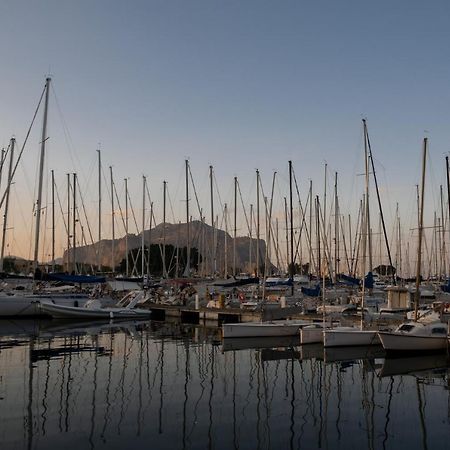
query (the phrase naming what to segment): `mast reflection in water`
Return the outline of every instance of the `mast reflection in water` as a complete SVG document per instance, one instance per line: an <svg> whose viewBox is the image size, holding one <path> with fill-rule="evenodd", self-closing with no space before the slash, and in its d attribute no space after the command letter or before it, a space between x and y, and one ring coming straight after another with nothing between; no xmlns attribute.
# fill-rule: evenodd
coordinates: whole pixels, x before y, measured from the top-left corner
<svg viewBox="0 0 450 450"><path fill-rule="evenodd" d="M353 349L324 352L321 346L301 347L285 341L231 342L221 343L216 329L164 323L60 324L54 322L0 321L0 446L1 450L62 448L66 449L231 449L315 448L334 449L366 448L371 449L404 448L447 449L450 426L450 409L448 360L445 356L384 360L378 350Z"/></svg>

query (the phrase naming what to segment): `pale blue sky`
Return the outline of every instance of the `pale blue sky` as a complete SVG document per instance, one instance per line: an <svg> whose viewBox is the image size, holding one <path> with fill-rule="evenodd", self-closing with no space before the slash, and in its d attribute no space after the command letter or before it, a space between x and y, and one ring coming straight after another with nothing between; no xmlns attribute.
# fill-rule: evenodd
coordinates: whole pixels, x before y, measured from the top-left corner
<svg viewBox="0 0 450 450"><path fill-rule="evenodd" d="M268 192L273 169L279 170L282 189L286 187L287 161L291 158L303 188L311 177L322 192L323 164L327 160L331 173L338 170L342 183L341 204L349 210L361 193L362 180L355 175L363 170L361 118L366 117L384 193L392 215L398 200L406 213L405 222L410 221L414 204L414 186L419 180L421 143L425 129L430 140L431 161L430 173L434 188L445 182L444 155L450 148L450 4L446 1L217 1L213 0L171 1L33 1L3 0L0 5L0 43L2 67L0 71L0 144L5 146L13 133L21 144L48 72L53 76L56 95L70 135L70 152L64 134L60 116L52 94L48 169L56 169L59 185L67 172L77 171L84 180L93 209L95 197L95 165L97 142L101 142L104 166L114 165L117 183L129 176L136 210L140 207L141 174L148 175L155 204L160 202L163 178L169 182L175 208L181 208L183 163L188 156L207 212L207 173L209 163L215 167L223 201L231 201L232 176L238 176L247 199L254 183L254 169L259 167ZM39 133L35 131L26 155L28 182L32 192ZM26 190L18 176L15 189Z"/></svg>

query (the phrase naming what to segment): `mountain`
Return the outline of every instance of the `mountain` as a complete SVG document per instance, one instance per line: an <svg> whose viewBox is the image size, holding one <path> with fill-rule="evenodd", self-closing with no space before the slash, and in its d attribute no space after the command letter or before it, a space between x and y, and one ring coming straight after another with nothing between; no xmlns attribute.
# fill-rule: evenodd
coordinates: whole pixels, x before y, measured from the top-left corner
<svg viewBox="0 0 450 450"><path fill-rule="evenodd" d="M218 272L224 272L225 250L225 239L226 241L228 273L232 271L234 240L229 233L219 229L214 229L210 226L199 221L192 221L190 225L190 235L191 247L196 247L202 256L204 273L211 273L211 268L214 264L213 257L213 242L216 241L216 259L215 266ZM77 247L76 252L76 260L80 263L98 265L97 251L99 251L101 266L111 267L112 256L114 260L114 264L116 267L125 256L126 246L125 237L114 240L114 255L112 255L112 240L104 239L92 245ZM253 272L256 266L256 252L257 240L249 237L236 237L236 266L237 272ZM188 228L186 223L173 224L165 223L165 242L176 247L186 247L188 242ZM144 239L146 244L163 244L164 224L161 223L150 230L144 231ZM141 247L142 235L128 234L128 250ZM264 240L260 239L260 266L263 266L266 246ZM252 267L250 267L250 246L252 250ZM71 261L73 257L72 249L68 252ZM63 255L63 260L67 262L67 251Z"/></svg>

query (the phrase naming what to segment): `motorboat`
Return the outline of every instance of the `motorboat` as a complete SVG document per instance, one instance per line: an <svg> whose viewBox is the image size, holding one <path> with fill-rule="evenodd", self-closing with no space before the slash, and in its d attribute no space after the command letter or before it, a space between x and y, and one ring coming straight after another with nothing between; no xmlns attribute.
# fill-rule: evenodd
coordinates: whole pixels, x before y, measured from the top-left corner
<svg viewBox="0 0 450 450"><path fill-rule="evenodd" d="M448 329L447 325L439 321L418 320L418 321L405 322L401 324L392 332L378 332L382 344L386 352L434 352L445 351L448 346Z"/></svg>
<svg viewBox="0 0 450 450"><path fill-rule="evenodd" d="M132 291L119 301L115 307L102 307L101 302L97 299L93 299L88 302L82 307L65 306L45 301L40 302L39 307L43 313L49 315L53 318L62 319L115 319L148 318L151 314L150 310L136 308L136 306L143 303L147 300L145 291Z"/></svg>

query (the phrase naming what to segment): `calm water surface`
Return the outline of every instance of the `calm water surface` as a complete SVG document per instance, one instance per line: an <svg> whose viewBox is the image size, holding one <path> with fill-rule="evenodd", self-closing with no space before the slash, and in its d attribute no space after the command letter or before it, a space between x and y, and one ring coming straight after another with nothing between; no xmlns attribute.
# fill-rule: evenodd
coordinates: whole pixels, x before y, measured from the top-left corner
<svg viewBox="0 0 450 450"><path fill-rule="evenodd" d="M222 344L218 329L155 322L108 324L96 324L19 321L0 321L0 449L278 449L365 449L448 449L450 434L449 368L446 356L417 357L399 360L384 359L380 350L344 349L325 352L320 346L301 347L284 340L233 340Z"/></svg>

